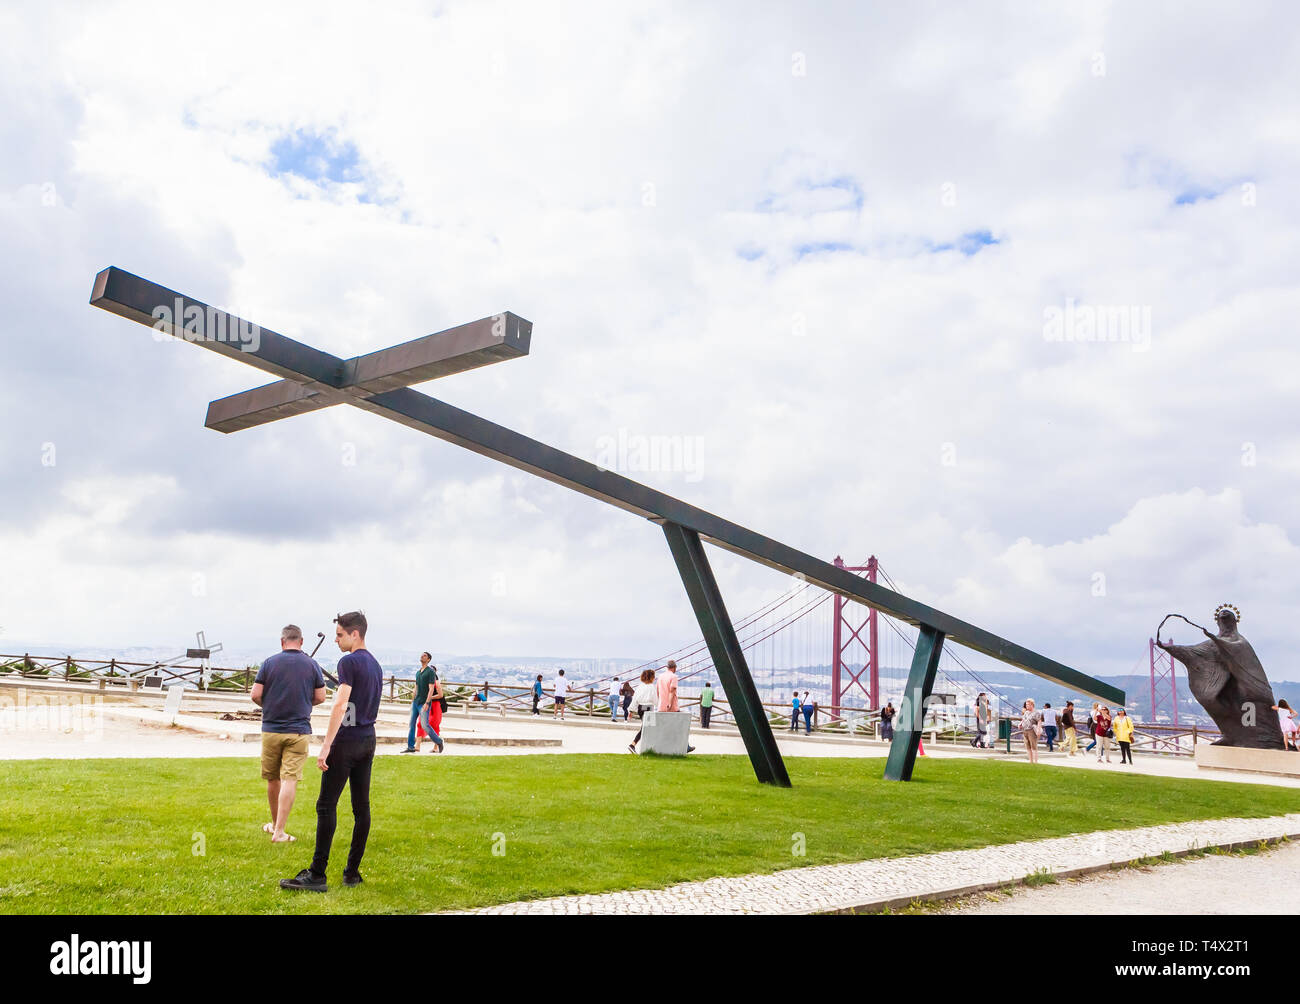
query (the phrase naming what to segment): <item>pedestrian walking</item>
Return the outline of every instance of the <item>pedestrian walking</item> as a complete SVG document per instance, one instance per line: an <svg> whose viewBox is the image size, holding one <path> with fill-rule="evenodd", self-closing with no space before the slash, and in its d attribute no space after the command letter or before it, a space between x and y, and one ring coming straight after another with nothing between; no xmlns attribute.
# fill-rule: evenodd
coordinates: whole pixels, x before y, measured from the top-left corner
<svg viewBox="0 0 1300 1004"><path fill-rule="evenodd" d="M344 654L337 664L338 684L327 731L316 762L322 772L320 793L316 804L317 816L316 844L311 864L291 879L280 879L282 889L327 892L326 872L337 821L337 803L345 787L349 788L354 823L348 856L342 875L344 885L355 886L363 882L359 869L371 827L370 784L376 743L375 726L382 694L382 667L366 647L367 618L357 610L336 617L336 643Z"/></svg>
<svg viewBox="0 0 1300 1004"><path fill-rule="evenodd" d="M632 702L641 725L628 748L631 753L637 753L637 744L640 742L644 725L644 718L647 713L655 709L658 701L658 691L655 680L656 675L653 669L645 669L640 676L640 684L635 689Z"/></svg>
<svg viewBox="0 0 1300 1004"><path fill-rule="evenodd" d="M1046 741L1049 754L1054 752L1054 744L1057 734L1057 713L1049 702L1044 705L1042 712L1043 720L1043 734Z"/></svg>
<svg viewBox="0 0 1300 1004"><path fill-rule="evenodd" d="M1294 750L1300 749L1300 727L1296 719L1296 712L1291 708L1285 699L1279 699L1278 704L1274 706L1274 710L1278 713L1279 723L1284 739L1284 744L1287 749Z"/></svg>
<svg viewBox="0 0 1300 1004"><path fill-rule="evenodd" d="M1133 720L1128 716L1125 708L1121 706L1117 710L1112 725L1113 734L1121 752L1121 764L1127 763L1131 766L1133 762L1131 750L1134 732Z"/></svg>
<svg viewBox="0 0 1300 1004"><path fill-rule="evenodd" d="M989 716L990 711L988 698L984 692L980 692L977 697L975 705L976 735L971 741L971 745L977 748L986 748L988 744Z"/></svg>
<svg viewBox="0 0 1300 1004"><path fill-rule="evenodd" d="M1094 736L1096 740L1098 750L1097 761L1102 763L1103 757L1107 763L1111 763L1111 742L1113 738L1112 721L1109 709L1103 706L1099 706L1094 722Z"/></svg>
<svg viewBox="0 0 1300 1004"><path fill-rule="evenodd" d="M565 671L560 668L553 685L553 698L554 702L553 719L557 717L562 720L564 719L570 682L565 676Z"/></svg>
<svg viewBox="0 0 1300 1004"><path fill-rule="evenodd" d="M1075 756L1078 750L1077 731L1074 714L1074 705L1072 701L1067 701L1061 713L1060 719L1063 730L1062 744L1069 756Z"/></svg>
<svg viewBox="0 0 1300 1004"><path fill-rule="evenodd" d="M303 639L300 627L290 624L281 629L281 651L262 661L251 690L251 700L262 709L261 738L262 742L261 775L266 782L271 821L261 827L275 843L293 842L296 838L286 832L287 821L293 807L312 735L311 713L313 707L323 703L327 696L323 673L316 661L302 651Z"/></svg>
<svg viewBox="0 0 1300 1004"><path fill-rule="evenodd" d="M421 668L415 674L415 690L411 706L407 743L404 753L418 753L422 742L417 735L417 722L421 727L425 735L434 741L436 752L442 752L445 746L438 732L438 727L431 719L432 704L442 696L441 687L437 683L436 667L431 667L431 654L425 651L420 657Z"/></svg>
<svg viewBox="0 0 1300 1004"><path fill-rule="evenodd" d="M1035 709L1035 703L1032 698L1023 702L1020 725L1023 740L1030 763L1038 763L1038 742L1043 733L1043 713Z"/></svg>
<svg viewBox="0 0 1300 1004"><path fill-rule="evenodd" d="M711 682L706 682L700 698L700 707L701 727L705 729L710 729L711 713L715 695Z"/></svg>
<svg viewBox="0 0 1300 1004"><path fill-rule="evenodd" d="M896 711L891 702L887 702L886 706L880 710L880 738L885 741L892 741L893 737L893 720L896 714Z"/></svg>
<svg viewBox="0 0 1300 1004"><path fill-rule="evenodd" d="M1094 701L1086 723L1087 733L1091 740L1084 750L1085 753L1090 752L1096 747L1097 743L1095 728L1096 722L1096 718L1100 705Z"/></svg>
<svg viewBox="0 0 1300 1004"><path fill-rule="evenodd" d="M608 689L608 701L612 722L617 722L619 708L621 701L621 684L618 678L614 677L610 683Z"/></svg>
<svg viewBox="0 0 1300 1004"><path fill-rule="evenodd" d="M678 686L677 667L674 660L668 660L664 673L660 674L656 679L658 703L657 710L661 712L680 712ZM694 747L690 745L688 740L687 752L694 752Z"/></svg>
<svg viewBox="0 0 1300 1004"><path fill-rule="evenodd" d="M623 682L621 689L623 722L629 721L629 711L634 695L634 689L631 680Z"/></svg>
<svg viewBox="0 0 1300 1004"><path fill-rule="evenodd" d="M541 674L537 675L532 688L532 715L539 716L539 703L543 695L543 689L542 682L543 678Z"/></svg>

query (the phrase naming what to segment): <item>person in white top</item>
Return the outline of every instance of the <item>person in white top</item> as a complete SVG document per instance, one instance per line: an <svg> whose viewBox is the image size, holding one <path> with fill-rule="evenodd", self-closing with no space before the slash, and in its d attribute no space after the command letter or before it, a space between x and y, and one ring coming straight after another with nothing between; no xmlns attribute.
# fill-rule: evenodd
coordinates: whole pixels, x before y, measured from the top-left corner
<svg viewBox="0 0 1300 1004"><path fill-rule="evenodd" d="M553 697L554 703L553 718L557 717L564 720L567 700L567 694L570 687L570 682L565 676L565 671L560 669L553 685Z"/></svg>
<svg viewBox="0 0 1300 1004"><path fill-rule="evenodd" d="M1041 713L1044 736L1046 740L1048 752L1053 752L1054 744L1057 734L1057 711L1053 709L1050 703L1046 703Z"/></svg>
<svg viewBox="0 0 1300 1004"><path fill-rule="evenodd" d="M658 701L658 690L656 682L656 675L654 669L645 669L640 676L640 683L635 689L631 706L636 710L637 717L643 722L645 714L656 709ZM642 731L640 728L628 748L630 752L637 753L636 747L641 738Z"/></svg>
<svg viewBox="0 0 1300 1004"><path fill-rule="evenodd" d="M611 680L608 690L608 700L611 716L611 721L617 721L619 707L621 703L620 690L621 692L621 684L619 678L616 677Z"/></svg>

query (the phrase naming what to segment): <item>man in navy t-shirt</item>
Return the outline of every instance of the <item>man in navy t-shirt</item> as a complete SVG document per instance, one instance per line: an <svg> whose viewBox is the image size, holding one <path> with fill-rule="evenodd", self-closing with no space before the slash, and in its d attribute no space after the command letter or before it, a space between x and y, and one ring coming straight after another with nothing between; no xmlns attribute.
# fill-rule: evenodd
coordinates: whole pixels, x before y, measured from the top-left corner
<svg viewBox="0 0 1300 1004"><path fill-rule="evenodd" d="M376 742L374 728L382 692L382 668L365 646L367 620L361 612L350 612L336 617L336 642L344 655L336 665L339 685L331 712L329 725L317 762L323 773L317 807L318 818L315 850L311 865L293 878L280 880L281 888L320 892L327 891L326 870L337 820L337 803L345 786L349 786L355 826L343 875L344 885L359 885L362 880L359 870L370 828L369 788Z"/></svg>
<svg viewBox="0 0 1300 1004"><path fill-rule="evenodd" d="M270 657L261 664L251 692L251 700L262 708L262 776L267 782L271 821L262 827L275 843L293 840L285 831L305 762L312 730L310 717L312 707L323 703L326 697L325 682L320 666L302 650L303 638L300 627L290 624L282 629L281 652Z"/></svg>

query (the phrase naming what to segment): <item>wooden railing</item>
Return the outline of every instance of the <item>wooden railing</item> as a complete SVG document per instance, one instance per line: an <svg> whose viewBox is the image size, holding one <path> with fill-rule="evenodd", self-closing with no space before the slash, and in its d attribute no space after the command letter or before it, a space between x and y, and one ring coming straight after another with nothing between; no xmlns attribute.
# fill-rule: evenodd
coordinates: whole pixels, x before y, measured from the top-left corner
<svg viewBox="0 0 1300 1004"><path fill-rule="evenodd" d="M73 681L102 681L102 685L136 688L144 677L160 676L164 687L176 683L213 692L249 692L257 667L210 667L205 687L202 667L84 658L0 654L0 681L21 678ZM469 714L530 714L532 709L532 685L443 680L448 709ZM1133 751L1190 757L1196 743L1219 739L1219 730L1195 725L1178 727L1135 722ZM879 739L880 711L855 707L815 704L810 730L821 735ZM943 718L928 713L924 731L926 743L968 744L976 734L973 711L942 704ZM603 688L570 688L565 713L586 719L610 718L608 691ZM384 681L384 701L409 704L414 698L415 680L390 674ZM802 713L794 729L790 704L763 703L773 730L807 731ZM735 726L734 717L725 700L714 699L710 725ZM699 720L699 696L681 696L681 709ZM551 715L553 706L551 691L546 687L538 708ZM991 745L998 737L998 724L994 721L987 738ZM1091 740L1080 725L1078 737L1081 749ZM1013 745L1021 736L1015 719L1011 719ZM474 700L475 694L485 695L485 701ZM1064 730L1060 730L1056 741L1059 746ZM621 697L617 719L622 720Z"/></svg>

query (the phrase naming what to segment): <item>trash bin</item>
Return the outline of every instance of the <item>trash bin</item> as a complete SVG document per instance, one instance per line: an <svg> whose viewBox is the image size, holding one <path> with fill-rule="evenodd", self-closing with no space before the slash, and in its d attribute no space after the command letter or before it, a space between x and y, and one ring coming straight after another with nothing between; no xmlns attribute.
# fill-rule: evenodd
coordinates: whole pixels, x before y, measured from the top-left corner
<svg viewBox="0 0 1300 1004"><path fill-rule="evenodd" d="M1005 740L1008 744L1009 749L1012 730L1012 721L1008 718L1001 718L998 724L998 740L1001 741Z"/></svg>

